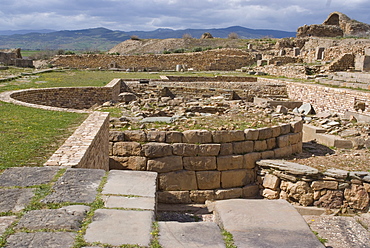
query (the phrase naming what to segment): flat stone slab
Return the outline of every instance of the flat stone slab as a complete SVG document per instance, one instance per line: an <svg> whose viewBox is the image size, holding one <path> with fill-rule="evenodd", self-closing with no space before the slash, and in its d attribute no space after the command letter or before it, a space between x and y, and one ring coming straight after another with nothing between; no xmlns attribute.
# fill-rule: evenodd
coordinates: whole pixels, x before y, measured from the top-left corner
<svg viewBox="0 0 370 248"><path fill-rule="evenodd" d="M70 232L47 232L25 233L20 232L10 236L7 240L7 244L5 247L10 248L14 248L37 247L43 247L64 248L69 248L73 246L76 233Z"/></svg>
<svg viewBox="0 0 370 248"><path fill-rule="evenodd" d="M0 176L0 186L6 187L13 186L17 186L24 187L38 185L42 184L46 184L50 182L56 174L60 168L58 167L12 167L14 168L9 168L4 171Z"/></svg>
<svg viewBox="0 0 370 248"><path fill-rule="evenodd" d="M129 197L121 196L103 195L102 197L106 208L119 208L134 209L151 210L155 211L155 198L151 197Z"/></svg>
<svg viewBox="0 0 370 248"><path fill-rule="evenodd" d="M14 212L18 212L24 209L26 205L30 203L31 199L34 195L33 190L32 188L18 189L20 188L15 188L11 189L0 189L0 212L6 212L10 211Z"/></svg>
<svg viewBox="0 0 370 248"><path fill-rule="evenodd" d="M225 244L222 237L220 229L216 223L208 222L195 222L191 223L169 222L158 222L160 231L159 236L159 242L162 247L165 248L181 247L194 248L200 247L207 248L225 248Z"/></svg>
<svg viewBox="0 0 370 248"><path fill-rule="evenodd" d="M169 124L174 122L175 120L175 118L171 117L148 117L144 118L139 122L144 123L157 123L155 122L167 123Z"/></svg>
<svg viewBox="0 0 370 248"><path fill-rule="evenodd" d="M17 216L3 216L1 217L0 218L0 236L3 235L6 230L17 218Z"/></svg>
<svg viewBox="0 0 370 248"><path fill-rule="evenodd" d="M97 242L114 246L119 246L125 244L130 244L132 245L137 244L141 246L149 246L151 238L151 232L154 215L153 211L132 211L109 209L99 209L95 211L92 223L88 227L84 237L86 242L92 243Z"/></svg>
<svg viewBox="0 0 370 248"><path fill-rule="evenodd" d="M69 168L62 177L60 177L53 187L53 192L41 201L47 203L59 203L63 202L80 203L92 203L95 199L97 192L97 188L98 188L103 176L105 175L105 171L96 169L81 169Z"/></svg>
<svg viewBox="0 0 370 248"><path fill-rule="evenodd" d="M70 206L64 207L60 209L51 209L35 210L27 212L20 220L16 228L17 229L25 228L30 230L47 229L59 230L62 229L68 230L75 231L79 230L81 223L90 207L81 205L77 206Z"/></svg>
<svg viewBox="0 0 370 248"><path fill-rule="evenodd" d="M139 196L148 197L155 197L156 189L156 182L157 174L156 172L140 171L135 171L111 170L109 173L107 182L103 189L102 194L125 195Z"/></svg>
<svg viewBox="0 0 370 248"><path fill-rule="evenodd" d="M359 248L370 247L370 232L363 227L355 218L343 216L305 216L306 221L310 226L312 230L317 232L319 237L328 240L324 243L327 247L344 248Z"/></svg>
<svg viewBox="0 0 370 248"><path fill-rule="evenodd" d="M286 161L282 160L262 160L255 162L259 165L262 166L275 168L295 175L314 175L320 173L317 169L307 166L296 163Z"/></svg>
<svg viewBox="0 0 370 248"><path fill-rule="evenodd" d="M258 248L262 247L267 248L273 248L277 247L292 248L308 247L312 248L319 247L324 247L312 232L307 224L300 214L296 211L294 207L284 200L260 200L238 199L234 199L215 202L215 210L217 223L233 235L235 245L239 248Z"/></svg>

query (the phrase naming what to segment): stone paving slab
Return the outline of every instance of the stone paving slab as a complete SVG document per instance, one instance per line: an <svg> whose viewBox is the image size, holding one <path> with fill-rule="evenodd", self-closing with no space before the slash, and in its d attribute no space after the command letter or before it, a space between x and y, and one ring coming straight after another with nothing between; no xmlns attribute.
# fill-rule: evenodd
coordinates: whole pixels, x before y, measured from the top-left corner
<svg viewBox="0 0 370 248"><path fill-rule="evenodd" d="M59 230L63 229L73 231L78 231L85 216L90 207L81 205L73 205L57 209L51 209L33 210L26 213L20 220L16 227L18 229L25 228L31 230L48 229Z"/></svg>
<svg viewBox="0 0 370 248"><path fill-rule="evenodd" d="M7 241L8 241L6 248L27 248L25 247L34 248L40 248L44 247L51 248L69 248L73 246L74 241L76 234L71 232L47 232L25 233L20 232L10 236Z"/></svg>
<svg viewBox="0 0 370 248"><path fill-rule="evenodd" d="M60 203L64 202L79 203L91 203L95 200L98 188L103 176L105 175L105 171L96 169L86 169L68 168L64 175L60 177L53 187L53 192L45 198L42 202L49 203Z"/></svg>
<svg viewBox="0 0 370 248"><path fill-rule="evenodd" d="M33 190L32 188L18 189L20 188L15 188L11 189L0 189L0 212L6 212L10 211L14 212L18 212L24 209L26 205L30 203L31 199L34 195Z"/></svg>
<svg viewBox="0 0 370 248"><path fill-rule="evenodd" d="M56 174L61 167L12 167L14 168L9 168L4 171L0 176L0 187L6 187L17 186L24 187L38 185L42 184L46 184L50 182Z"/></svg>
<svg viewBox="0 0 370 248"><path fill-rule="evenodd" d="M0 218L0 236L3 235L6 230L17 218L17 216L3 216L1 217Z"/></svg>
<svg viewBox="0 0 370 248"><path fill-rule="evenodd" d="M89 226L84 237L86 241L90 243L97 242L114 246L119 246L125 244L130 244L132 245L137 244L143 246L147 246L150 244L151 236L152 223L154 219L154 215L153 211L130 211L110 209L97 209L92 222Z"/></svg>
<svg viewBox="0 0 370 248"><path fill-rule="evenodd" d="M299 213L287 202L283 200L260 200L238 199L234 199L215 202L215 211L217 223L233 235L235 245L239 248L274 248L278 247L291 248L295 248L308 247L313 248L324 247L312 232L307 224Z"/></svg>
<svg viewBox="0 0 370 248"><path fill-rule="evenodd" d="M157 173L155 172L141 171L113 170L109 171L108 180L103 189L102 194L125 195L131 195L147 197L155 197L156 191L156 183Z"/></svg>
<svg viewBox="0 0 370 248"><path fill-rule="evenodd" d="M225 248L225 244L222 237L220 229L216 223L208 222L195 222L191 223L169 222L158 222L160 231L159 236L159 241L160 245L164 248L171 248L178 247L195 248L199 247L208 248Z"/></svg>
<svg viewBox="0 0 370 248"><path fill-rule="evenodd" d="M328 247L337 248L361 248L370 247L370 232L363 227L355 218L344 216L304 216L307 222L310 226L313 231L317 232L319 237L320 237L328 241L324 244Z"/></svg>
<svg viewBox="0 0 370 248"><path fill-rule="evenodd" d="M105 207L108 208L119 208L136 209L151 210L155 210L155 198L151 197L127 197L121 196L103 195L102 199L103 199Z"/></svg>

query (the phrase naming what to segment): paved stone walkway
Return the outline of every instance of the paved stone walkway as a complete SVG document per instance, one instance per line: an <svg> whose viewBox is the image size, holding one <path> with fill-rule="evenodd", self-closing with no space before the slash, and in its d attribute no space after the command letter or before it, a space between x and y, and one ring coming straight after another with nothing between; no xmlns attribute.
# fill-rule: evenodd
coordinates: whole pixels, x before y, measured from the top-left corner
<svg viewBox="0 0 370 248"><path fill-rule="evenodd" d="M185 247L226 247L220 226L233 235L234 243L237 247L288 247L324 247L310 230L304 220L292 206L284 201L255 200L239 199L219 201L214 203L214 212L217 218L217 223L209 222L197 222L185 223L174 221L160 221L156 224L159 229L159 234L155 227L157 172L115 171L106 172L102 170L62 168L58 167L37 167L31 168L23 167L6 169L0 176L0 247L16 248L31 247L56 247L60 248L75 247L119 247L123 245L170 248ZM334 248L351 247L370 247L370 234L364 227L370 225L370 215L359 219L340 217L306 216L307 223ZM339 237L337 241L331 239L333 235L328 230L328 226ZM345 233L351 233L350 238L345 239Z"/></svg>

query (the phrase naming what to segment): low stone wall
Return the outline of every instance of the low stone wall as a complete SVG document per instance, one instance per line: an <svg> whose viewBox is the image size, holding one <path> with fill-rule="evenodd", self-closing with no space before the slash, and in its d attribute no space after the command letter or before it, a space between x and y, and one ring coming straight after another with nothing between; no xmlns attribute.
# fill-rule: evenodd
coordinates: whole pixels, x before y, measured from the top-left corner
<svg viewBox="0 0 370 248"><path fill-rule="evenodd" d="M352 172L336 169L329 169L325 172L321 173L316 169L306 166L281 160L262 160L257 162L261 169L258 174L258 180L262 196L268 199L284 199L296 205L307 206L315 206L330 209L342 209L343 213L352 211L357 212L365 212L369 210L370 198L370 172Z"/></svg>
<svg viewBox="0 0 370 248"><path fill-rule="evenodd" d="M247 198L252 198L258 195L257 176L257 169L255 162L260 159L271 158L281 158L302 151L302 121L268 128L250 129L235 131L220 131L190 130L182 132L170 131L110 131L110 169L148 170L158 172L159 184L158 198L160 202L171 203L203 203L207 200L216 200L242 197Z"/></svg>
<svg viewBox="0 0 370 248"><path fill-rule="evenodd" d="M122 81L121 79L113 79L110 83L103 87L66 87L54 88L32 89L20 90L15 92L11 94L11 97L16 100L29 103L34 104L57 107L62 108L85 109L92 107L95 104L101 104L107 101L114 100L118 100L118 96L120 92L120 89Z"/></svg>

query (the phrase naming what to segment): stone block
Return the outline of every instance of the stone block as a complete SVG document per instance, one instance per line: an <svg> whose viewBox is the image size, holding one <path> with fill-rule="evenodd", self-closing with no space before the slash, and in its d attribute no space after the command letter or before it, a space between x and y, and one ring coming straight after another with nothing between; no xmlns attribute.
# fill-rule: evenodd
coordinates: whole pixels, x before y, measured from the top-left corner
<svg viewBox="0 0 370 248"><path fill-rule="evenodd" d="M138 130L133 130L131 131L124 131L125 140L128 141L145 142L147 141L146 134L144 131Z"/></svg>
<svg viewBox="0 0 370 248"><path fill-rule="evenodd" d="M300 133L294 133L289 136L290 142L290 144L296 144L300 142L302 142L302 132L298 132Z"/></svg>
<svg viewBox="0 0 370 248"><path fill-rule="evenodd" d="M109 141L112 142L118 142L125 141L125 137L124 132L120 131L109 131Z"/></svg>
<svg viewBox="0 0 370 248"><path fill-rule="evenodd" d="M173 145L172 143L173 153L174 155L190 157L191 156L196 156L198 151L198 145L194 144L180 143L174 143Z"/></svg>
<svg viewBox="0 0 370 248"><path fill-rule="evenodd" d="M136 156L123 157L111 156L109 162L109 169L111 170L115 169L118 170L123 170L121 169L128 170L132 170L145 171L147 168L147 159L146 157Z"/></svg>
<svg viewBox="0 0 370 248"><path fill-rule="evenodd" d="M242 197L245 198L256 198L259 194L259 186L254 184L250 185L248 185L242 188Z"/></svg>
<svg viewBox="0 0 370 248"><path fill-rule="evenodd" d="M216 200L231 199L240 198L242 195L242 188L231 188L229 189L221 189L215 190L215 196Z"/></svg>
<svg viewBox="0 0 370 248"><path fill-rule="evenodd" d="M290 147L292 147L292 154L294 154L301 153L303 149L302 146L302 142L296 144L294 144Z"/></svg>
<svg viewBox="0 0 370 248"><path fill-rule="evenodd" d="M164 173L159 174L159 188L160 190L169 191L177 191L192 190L196 190L197 188L196 176L194 171L187 171L184 170L180 171Z"/></svg>
<svg viewBox="0 0 370 248"><path fill-rule="evenodd" d="M272 128L268 127L264 127L266 128L261 128L257 129L259 130L259 133L258 140L265 140L271 138L272 138Z"/></svg>
<svg viewBox="0 0 370 248"><path fill-rule="evenodd" d="M172 155L172 146L168 144L164 143L147 143L142 146L142 149L146 157L152 158L169 156Z"/></svg>
<svg viewBox="0 0 370 248"><path fill-rule="evenodd" d="M263 186L264 188L268 188L276 191L280 186L280 178L274 175L270 174L266 174L263 181Z"/></svg>
<svg viewBox="0 0 370 248"><path fill-rule="evenodd" d="M206 200L214 200L215 198L215 194L214 190L194 190L190 191L190 198L193 203L205 203Z"/></svg>
<svg viewBox="0 0 370 248"><path fill-rule="evenodd" d="M271 126L272 133L272 137L275 138L279 136L280 134L281 136L281 127L279 126L273 126L272 128Z"/></svg>
<svg viewBox="0 0 370 248"><path fill-rule="evenodd" d="M263 151L267 150L267 144L266 140L257 140L255 141L254 142L254 151Z"/></svg>
<svg viewBox="0 0 370 248"><path fill-rule="evenodd" d="M280 125L280 130L281 134L279 135L282 135L290 133L291 129L291 125L289 124L284 124Z"/></svg>
<svg viewBox="0 0 370 248"><path fill-rule="evenodd" d="M260 153L261 155L261 159L265 159L274 158L275 154L274 151L264 151Z"/></svg>
<svg viewBox="0 0 370 248"><path fill-rule="evenodd" d="M191 203L190 194L190 192L188 191L158 191L157 194L158 202L162 203L173 204L186 204Z"/></svg>
<svg viewBox="0 0 370 248"><path fill-rule="evenodd" d="M166 132L166 143L182 143L183 141L183 134L182 132L174 131L170 131Z"/></svg>
<svg viewBox="0 0 370 248"><path fill-rule="evenodd" d="M279 191L277 191L269 189L264 189L262 192L262 196L267 199L279 199Z"/></svg>
<svg viewBox="0 0 370 248"><path fill-rule="evenodd" d="M113 142L109 142L109 156L113 156Z"/></svg>
<svg viewBox="0 0 370 248"><path fill-rule="evenodd" d="M251 169L255 168L256 162L257 160L261 159L261 153L255 152L251 153L249 153L244 155L243 158L243 164L244 162L243 168L247 169Z"/></svg>
<svg viewBox="0 0 370 248"><path fill-rule="evenodd" d="M205 156L201 157L183 157L183 164L185 169L187 170L196 171L211 170L215 170L217 166L216 161L216 157L212 156Z"/></svg>
<svg viewBox="0 0 370 248"><path fill-rule="evenodd" d="M141 144L136 142L118 142L113 145L113 155L118 156L140 156L141 154Z"/></svg>
<svg viewBox="0 0 370 248"><path fill-rule="evenodd" d="M198 145L197 156L218 156L219 154L221 145L219 144L200 144L202 145Z"/></svg>
<svg viewBox="0 0 370 248"><path fill-rule="evenodd" d="M317 191L318 190L327 189L331 189L335 190L338 189L338 182L336 181L314 181L313 183L312 181L311 187L312 189Z"/></svg>
<svg viewBox="0 0 370 248"><path fill-rule="evenodd" d="M269 138L271 139L267 139L266 142L267 146L267 150L271 150L275 148L276 148L276 138Z"/></svg>
<svg viewBox="0 0 370 248"><path fill-rule="evenodd" d="M222 130L220 131L213 131L212 134L213 142L216 143L226 143L231 142L242 141L245 139L244 132L240 130Z"/></svg>
<svg viewBox="0 0 370 248"><path fill-rule="evenodd" d="M202 189L200 190L207 189L213 189L220 188L220 182L221 172L217 171L197 171L196 174L197 181L198 185L198 189Z"/></svg>
<svg viewBox="0 0 370 248"><path fill-rule="evenodd" d="M289 156L294 152L292 152L292 148L291 146L287 146L287 147L278 148L274 149L275 156L273 157L278 158L283 158Z"/></svg>
<svg viewBox="0 0 370 248"><path fill-rule="evenodd" d="M148 160L148 161L147 167L149 171L161 172L159 173L181 170L183 169L183 161L181 156L170 156L166 157L156 158Z"/></svg>
<svg viewBox="0 0 370 248"><path fill-rule="evenodd" d="M190 143L195 144L200 143L198 144L212 143L212 134L210 131L204 130L188 130L183 132L183 142L186 143Z"/></svg>
<svg viewBox="0 0 370 248"><path fill-rule="evenodd" d="M234 142L232 143L233 147L233 153L236 154L243 154L251 152L253 152L254 148L254 142L252 141L242 141L238 142Z"/></svg>
<svg viewBox="0 0 370 248"><path fill-rule="evenodd" d="M291 145L290 140L291 140L290 138L291 134L285 134L287 135L282 135L276 138L276 141L277 147L282 148L282 147L286 147L290 145Z"/></svg>
<svg viewBox="0 0 370 248"><path fill-rule="evenodd" d="M352 184L350 189L349 187L344 190L344 197L348 203L349 207L356 210L362 210L360 211L367 210L369 207L370 197L366 189L361 185Z"/></svg>
<svg viewBox="0 0 370 248"><path fill-rule="evenodd" d="M253 141L258 139L259 134L259 130L257 129L245 129L244 131L245 135L245 139L247 140L251 140Z"/></svg>
<svg viewBox="0 0 370 248"><path fill-rule="evenodd" d="M220 144L220 150L219 155L221 156L228 155L232 155L233 153L233 147L232 143L224 143Z"/></svg>
<svg viewBox="0 0 370 248"><path fill-rule="evenodd" d="M222 171L221 174L221 187L223 188L227 188L242 187L253 182L253 172L250 170L245 169L242 169L238 170L234 170Z"/></svg>
<svg viewBox="0 0 370 248"><path fill-rule="evenodd" d="M243 155L229 155L227 156L221 156L217 157L217 170L221 171L228 170L240 169L243 168Z"/></svg>
<svg viewBox="0 0 370 248"><path fill-rule="evenodd" d="M147 141L152 142L166 142L166 132L162 131L148 131L147 134Z"/></svg>
<svg viewBox="0 0 370 248"><path fill-rule="evenodd" d="M295 121L297 122L292 122L290 123L291 127L291 132L296 133L302 132L303 128L303 121Z"/></svg>

